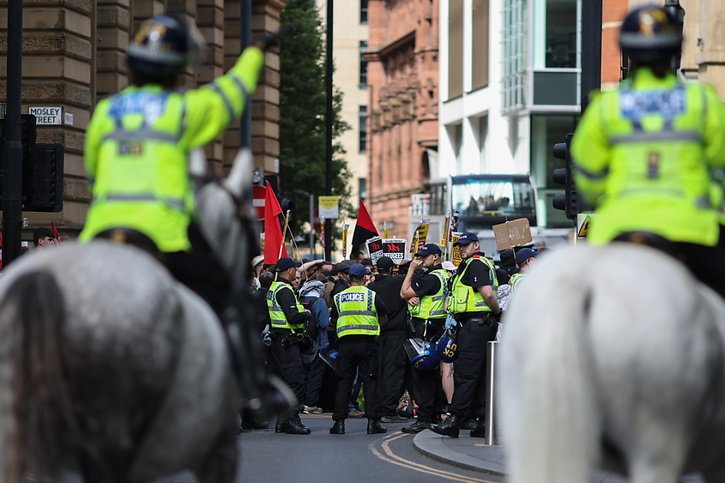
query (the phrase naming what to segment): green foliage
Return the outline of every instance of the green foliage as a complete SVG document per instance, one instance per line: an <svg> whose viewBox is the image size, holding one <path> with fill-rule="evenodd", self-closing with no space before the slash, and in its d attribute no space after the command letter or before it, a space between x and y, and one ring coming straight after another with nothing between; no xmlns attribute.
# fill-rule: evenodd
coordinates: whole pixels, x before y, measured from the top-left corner
<svg viewBox="0 0 725 483"><path fill-rule="evenodd" d="M287 0L281 19L283 25L292 23L296 28L294 35L280 44L280 181L283 192L289 193L294 189L304 190L316 196L325 194L325 120L326 106L325 83L325 30L320 16L312 0ZM346 153L339 141L340 135L351 128L340 116L342 108L342 93L335 88L333 99L334 118L333 123L333 194L341 196L341 208L350 212L349 202L350 190L348 185L351 175L347 168ZM292 228L295 234L299 233L299 225L308 219L308 197L296 196L296 226Z"/></svg>

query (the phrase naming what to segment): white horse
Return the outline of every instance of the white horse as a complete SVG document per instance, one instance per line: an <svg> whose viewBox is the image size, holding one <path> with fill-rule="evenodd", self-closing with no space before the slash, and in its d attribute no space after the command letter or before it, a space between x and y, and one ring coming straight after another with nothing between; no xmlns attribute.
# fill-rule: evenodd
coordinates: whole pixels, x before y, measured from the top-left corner
<svg viewBox="0 0 725 483"><path fill-rule="evenodd" d="M633 483L674 483L683 473L700 472L708 482L725 482L725 304L713 291L697 282L681 264L656 250L628 244L614 244L607 247L571 247L544 254L517 291L504 321L498 372L499 389L497 398L510 483L584 483L597 466L628 476Z"/></svg>
<svg viewBox="0 0 725 483"><path fill-rule="evenodd" d="M0 482L21 483L29 473L38 481L51 482L80 477L88 482L139 483L187 469L193 471L201 482L228 483L234 480L237 453L235 433L239 396L231 368L225 336L215 313L197 295L175 281L152 256L136 248L100 241L84 245L65 243L61 247L34 252L16 261L0 276ZM245 185L251 185L251 154L239 155L227 180L205 183L196 191L201 230L230 275L243 274L250 258L237 202ZM192 162L198 175L206 161L197 155Z"/></svg>

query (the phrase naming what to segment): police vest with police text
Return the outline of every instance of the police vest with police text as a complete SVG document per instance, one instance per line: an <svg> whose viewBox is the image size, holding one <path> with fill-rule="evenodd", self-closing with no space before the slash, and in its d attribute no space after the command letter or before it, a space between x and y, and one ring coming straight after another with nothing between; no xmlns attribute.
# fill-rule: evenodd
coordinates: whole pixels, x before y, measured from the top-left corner
<svg viewBox="0 0 725 483"><path fill-rule="evenodd" d="M427 320L434 319L446 319L445 302L447 291L447 283L448 275L446 270L442 269L436 269L429 273L439 279L440 286L437 292L431 295L421 296L419 305L409 305L411 315L414 317Z"/></svg>
<svg viewBox="0 0 725 483"><path fill-rule="evenodd" d="M277 294L282 290L290 290L293 294L296 304L297 311L301 312L305 310L304 306L299 302L291 286L285 282L275 281L270 287L267 294L267 304L269 311L271 328L286 329L296 331L303 329L306 324L290 324L282 308L279 304L277 297Z"/></svg>
<svg viewBox="0 0 725 483"><path fill-rule="evenodd" d="M364 286L352 286L335 295L334 300L338 313L338 317L336 325L336 331L338 338L348 335L370 335L377 336L380 332L380 327L378 319L378 315L375 306L376 293Z"/></svg>
<svg viewBox="0 0 725 483"><path fill-rule="evenodd" d="M452 314L467 313L474 313L478 312L483 313L492 312L492 310L487 304L483 297L476 288L462 283L463 276L470 266L474 263L483 263L489 272L489 277L491 281L494 295L497 292L498 284L493 263L485 257L479 255L475 255L465 260L463 269L459 269L459 273L454 277L449 304L449 310Z"/></svg>

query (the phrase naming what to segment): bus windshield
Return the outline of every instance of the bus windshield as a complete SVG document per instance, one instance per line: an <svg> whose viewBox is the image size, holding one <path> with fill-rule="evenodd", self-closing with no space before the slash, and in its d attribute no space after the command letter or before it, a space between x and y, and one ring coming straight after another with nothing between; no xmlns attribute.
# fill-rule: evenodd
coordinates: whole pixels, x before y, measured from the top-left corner
<svg viewBox="0 0 725 483"><path fill-rule="evenodd" d="M451 208L459 212L459 231L474 231L478 229L487 229L496 224L523 217L528 218L531 226L536 226L536 220L534 192L530 178L526 175L479 175L452 176L451 181Z"/></svg>

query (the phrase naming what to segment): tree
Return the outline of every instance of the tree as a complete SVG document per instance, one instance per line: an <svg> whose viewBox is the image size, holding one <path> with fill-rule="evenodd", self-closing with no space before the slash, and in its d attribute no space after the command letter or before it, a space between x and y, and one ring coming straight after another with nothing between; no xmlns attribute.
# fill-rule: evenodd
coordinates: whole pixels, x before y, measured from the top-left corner
<svg viewBox="0 0 725 483"><path fill-rule="evenodd" d="M325 194L325 116L326 110L324 28L321 18L312 0L288 0L280 18L283 25L294 25L296 29L294 35L280 43L280 180L282 191L292 196L291 191L296 188L304 190L316 196ZM339 141L340 136L351 127L341 118L342 94L335 88L333 99L333 194L341 196L341 210L349 212L351 208L349 203L351 174L347 168L346 153ZM299 234L299 227L306 220L309 209L308 198L297 196L295 224L292 233Z"/></svg>

